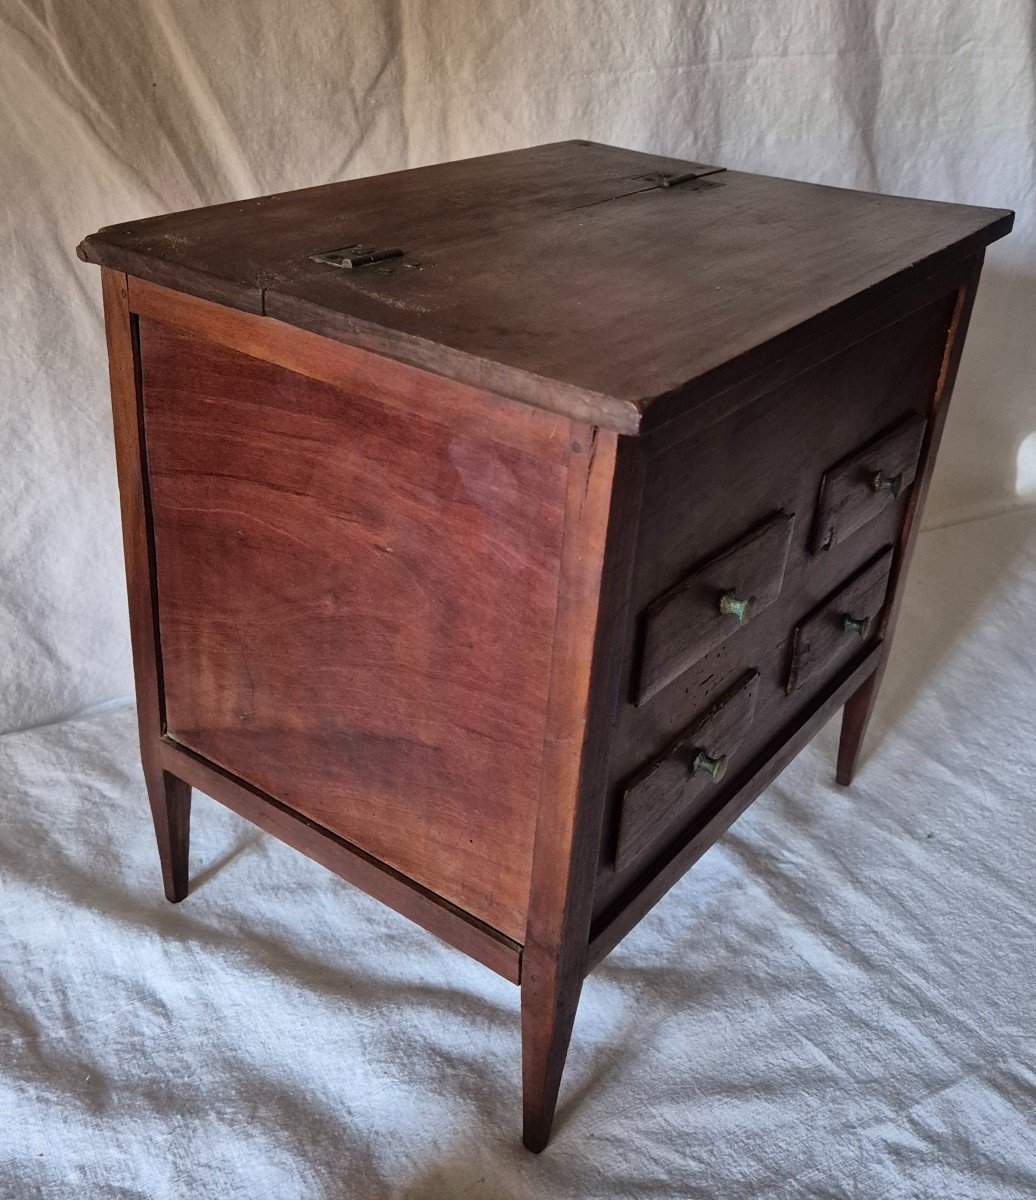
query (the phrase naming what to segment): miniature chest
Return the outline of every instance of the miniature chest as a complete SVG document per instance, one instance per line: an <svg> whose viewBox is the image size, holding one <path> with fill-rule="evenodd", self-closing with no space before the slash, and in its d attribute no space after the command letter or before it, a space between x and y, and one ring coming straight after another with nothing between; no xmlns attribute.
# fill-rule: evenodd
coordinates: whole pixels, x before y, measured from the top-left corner
<svg viewBox="0 0 1036 1200"><path fill-rule="evenodd" d="M837 778L848 784L884 666L986 245L1010 230L1011 213L845 191L573 141L115 225L85 239L79 255L102 267L142 754L168 898L186 896L190 787L197 787L521 986L526 1145L546 1145L582 980L838 709L844 709Z"/></svg>

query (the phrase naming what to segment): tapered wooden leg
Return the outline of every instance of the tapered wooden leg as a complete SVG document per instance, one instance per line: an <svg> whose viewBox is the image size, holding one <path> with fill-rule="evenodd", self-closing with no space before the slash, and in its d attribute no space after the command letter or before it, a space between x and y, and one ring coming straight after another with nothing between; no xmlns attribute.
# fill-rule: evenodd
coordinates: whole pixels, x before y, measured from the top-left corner
<svg viewBox="0 0 1036 1200"><path fill-rule="evenodd" d="M156 656L156 625L152 595L151 547L146 506L146 467L142 437L143 430L135 324L129 308L127 276L105 268L102 279L123 534L140 745L146 784L154 821L166 896L175 903L187 895L189 826L191 790L187 784L162 770L154 757L161 734L160 689Z"/></svg>
<svg viewBox="0 0 1036 1200"><path fill-rule="evenodd" d="M190 821L191 787L179 779L161 770L146 771L147 789L153 817L166 897L171 902L176 903L184 899L188 892L189 834Z"/></svg>
<svg viewBox="0 0 1036 1200"><path fill-rule="evenodd" d="M880 666L853 694L846 703L843 709L841 730L837 761L836 780L840 785L848 786L853 780L863 742L877 696L882 672Z"/></svg>
<svg viewBox="0 0 1036 1200"><path fill-rule="evenodd" d="M636 548L643 462L636 438L624 439L623 449L612 435L573 425L562 562L527 931L521 965L523 1093L523 1143L538 1154L549 1142L564 1067L586 968L609 773L610 736L621 695L621 666L628 613L626 607Z"/></svg>
<svg viewBox="0 0 1036 1200"><path fill-rule="evenodd" d="M563 958L527 952L523 959L523 974L521 990L523 1085L523 1142L528 1150L540 1153L549 1142L562 1077L582 985L583 973L576 963L566 964Z"/></svg>

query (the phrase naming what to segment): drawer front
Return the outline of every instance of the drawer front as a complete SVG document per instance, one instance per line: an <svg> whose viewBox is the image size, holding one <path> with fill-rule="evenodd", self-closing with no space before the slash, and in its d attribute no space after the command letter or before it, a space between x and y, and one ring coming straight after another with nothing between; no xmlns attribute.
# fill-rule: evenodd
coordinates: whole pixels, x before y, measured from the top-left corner
<svg viewBox="0 0 1036 1200"><path fill-rule="evenodd" d="M607 789L595 883L594 921L605 921L637 895L674 848L693 840L704 819L739 793L748 770L799 728L848 670L864 658L880 636L880 598L865 637L840 632L824 668L809 677L822 647L802 625L861 570L899 542L911 497L906 479L921 476L913 458L939 379L957 296L953 291L801 373L775 382L773 387L714 416L702 405L702 424L684 438L661 431L636 443L643 454L636 554L632 566L618 703L610 746ZM780 591L767 608L753 610L744 629L729 617L732 634L698 657L662 689L651 696L653 648L644 622L684 580L772 519L775 514L795 514ZM641 852L630 854L641 796L628 795L648 764L655 764L692 724L750 670L759 672L753 718L725 782L690 800L686 820L680 806ZM898 500L883 491L877 513L824 553L814 553L814 523L822 479L866 449L866 460L888 432L914 439ZM795 640L801 644L794 690L787 690ZM891 468L878 460L870 477Z"/></svg>
<svg viewBox="0 0 1036 1200"><path fill-rule="evenodd" d="M644 642L635 702L642 705L773 603L781 592L794 522L793 515L779 512L684 579L650 605L644 615Z"/></svg>
<svg viewBox="0 0 1036 1200"><path fill-rule="evenodd" d="M877 635L881 610L884 605L892 559L892 548L889 547L856 574L821 605L795 627L792 639L792 650L786 689L789 695L821 675L832 673L851 659Z"/></svg>
<svg viewBox="0 0 1036 1200"><path fill-rule="evenodd" d="M905 419L879 438L851 454L826 472L822 479L812 540L813 554L825 551L842 542L896 501L913 482L927 422L923 416L915 415Z"/></svg>
<svg viewBox="0 0 1036 1200"><path fill-rule="evenodd" d="M744 740L754 715L759 676L753 669L683 732L667 750L630 781L624 793L615 858L616 867L621 869L636 857L668 825L679 819L685 820L710 803Z"/></svg>

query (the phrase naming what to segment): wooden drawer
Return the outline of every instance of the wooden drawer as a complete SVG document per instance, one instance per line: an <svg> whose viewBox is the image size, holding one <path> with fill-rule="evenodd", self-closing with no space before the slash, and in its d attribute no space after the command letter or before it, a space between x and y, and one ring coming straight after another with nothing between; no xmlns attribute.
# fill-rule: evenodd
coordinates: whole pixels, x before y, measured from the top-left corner
<svg viewBox="0 0 1036 1200"><path fill-rule="evenodd" d="M794 522L793 516L780 511L686 577L650 605L645 612L642 658L634 703L643 704L773 603L781 592Z"/></svg>
<svg viewBox="0 0 1036 1200"><path fill-rule="evenodd" d="M685 820L711 802L732 758L742 745L754 714L759 675L752 669L695 721L656 759L630 781L624 793L615 858L616 867L621 869L636 857L657 835L662 828L680 819Z"/></svg>
<svg viewBox="0 0 1036 1200"><path fill-rule="evenodd" d="M878 632L878 618L884 604L893 552L890 546L847 581L821 605L795 627L786 690L790 694L822 674L830 673L849 662Z"/></svg>
<svg viewBox="0 0 1036 1200"><path fill-rule="evenodd" d="M921 415L911 415L878 438L849 455L827 471L822 478L812 539L813 554L825 551L842 542L896 501L913 482L927 422Z"/></svg>

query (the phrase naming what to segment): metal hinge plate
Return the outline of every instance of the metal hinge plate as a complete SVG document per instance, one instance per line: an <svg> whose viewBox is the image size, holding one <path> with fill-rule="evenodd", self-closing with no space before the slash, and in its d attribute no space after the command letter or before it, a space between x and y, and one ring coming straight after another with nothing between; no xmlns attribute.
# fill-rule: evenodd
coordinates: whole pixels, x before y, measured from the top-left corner
<svg viewBox="0 0 1036 1200"><path fill-rule="evenodd" d="M405 250L398 248L382 249L364 245L355 244L343 248L312 255L311 260L324 264L347 269L355 269L404 256Z"/></svg>
<svg viewBox="0 0 1036 1200"><path fill-rule="evenodd" d="M654 174L643 177L656 182L656 186L660 188L668 188L695 181L710 176L722 173L727 169L720 167L707 166L691 171L674 174Z"/></svg>
<svg viewBox="0 0 1036 1200"><path fill-rule="evenodd" d="M375 265L404 257L406 252L400 248L379 248L362 244L353 244L342 248L311 255L311 260L326 265L353 270ZM658 188L670 188L686 184L692 184L700 180L699 189L711 186L704 178L722 173L726 169L721 167L704 166L691 171L671 174L659 173L649 174L641 177ZM421 264L411 263L405 265L420 268Z"/></svg>

